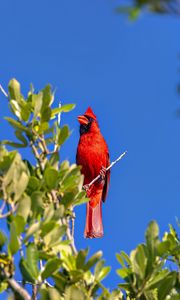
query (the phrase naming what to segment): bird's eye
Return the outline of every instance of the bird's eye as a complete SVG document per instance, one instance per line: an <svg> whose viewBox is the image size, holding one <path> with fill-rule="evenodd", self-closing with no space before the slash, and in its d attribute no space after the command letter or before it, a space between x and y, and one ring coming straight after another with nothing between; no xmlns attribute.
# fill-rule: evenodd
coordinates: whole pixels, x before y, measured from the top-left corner
<svg viewBox="0 0 180 300"><path fill-rule="evenodd" d="M89 123L93 122L95 120L93 118L86 115L85 116L89 121Z"/></svg>

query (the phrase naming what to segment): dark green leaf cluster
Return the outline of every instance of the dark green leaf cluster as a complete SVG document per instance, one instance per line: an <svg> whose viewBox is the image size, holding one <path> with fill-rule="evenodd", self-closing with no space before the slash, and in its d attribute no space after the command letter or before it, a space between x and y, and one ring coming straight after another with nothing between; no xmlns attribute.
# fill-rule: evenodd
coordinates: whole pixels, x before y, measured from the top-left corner
<svg viewBox="0 0 180 300"><path fill-rule="evenodd" d="M139 17L140 13L144 10L150 11L151 13L164 14L179 15L180 13L180 4L178 0L132 0L128 5L124 2L125 4L122 3L116 10L119 13L123 13L128 14L130 20L135 20Z"/></svg>
<svg viewBox="0 0 180 300"><path fill-rule="evenodd" d="M131 252L129 256L123 251L116 255L118 261L123 268L117 270L117 274L126 282L119 284L119 287L124 290L127 297L127 299L157 300L172 299L179 299L180 287L180 280L179 276L180 264L180 241L174 228L170 224L170 232L164 234L162 241L159 238L159 229L157 223L153 221L149 225L146 231L146 242L143 244L139 244L136 249ZM168 265L169 260L170 261L172 270L169 270Z"/></svg>

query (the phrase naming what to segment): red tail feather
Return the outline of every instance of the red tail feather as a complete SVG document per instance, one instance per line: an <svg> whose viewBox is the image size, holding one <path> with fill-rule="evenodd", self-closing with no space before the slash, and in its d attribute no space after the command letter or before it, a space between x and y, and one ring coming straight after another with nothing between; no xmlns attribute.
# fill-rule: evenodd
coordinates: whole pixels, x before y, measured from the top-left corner
<svg viewBox="0 0 180 300"><path fill-rule="evenodd" d="M85 230L84 234L85 238L96 238L101 237L103 236L103 232L102 215L102 201L98 201L100 202L94 207L91 206L90 203L91 202L87 203L86 214L86 223Z"/></svg>

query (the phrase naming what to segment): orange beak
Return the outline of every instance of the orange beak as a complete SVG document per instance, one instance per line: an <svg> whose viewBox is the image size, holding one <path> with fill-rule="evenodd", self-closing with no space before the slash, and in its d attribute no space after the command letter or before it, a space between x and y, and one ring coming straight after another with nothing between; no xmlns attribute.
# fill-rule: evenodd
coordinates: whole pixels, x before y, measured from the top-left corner
<svg viewBox="0 0 180 300"><path fill-rule="evenodd" d="M89 122L89 121L83 114L82 116L78 116L78 120L80 124L85 124L86 126Z"/></svg>

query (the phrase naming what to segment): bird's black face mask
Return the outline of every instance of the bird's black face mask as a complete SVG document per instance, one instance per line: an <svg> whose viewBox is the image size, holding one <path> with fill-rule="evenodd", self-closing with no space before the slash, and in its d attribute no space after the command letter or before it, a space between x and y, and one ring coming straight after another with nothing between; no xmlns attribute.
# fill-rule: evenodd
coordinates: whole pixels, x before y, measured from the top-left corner
<svg viewBox="0 0 180 300"><path fill-rule="evenodd" d="M85 116L88 120L89 122L86 124L81 124L80 127L80 135L81 135L88 132L90 129L91 125L94 120L94 119L86 115Z"/></svg>

